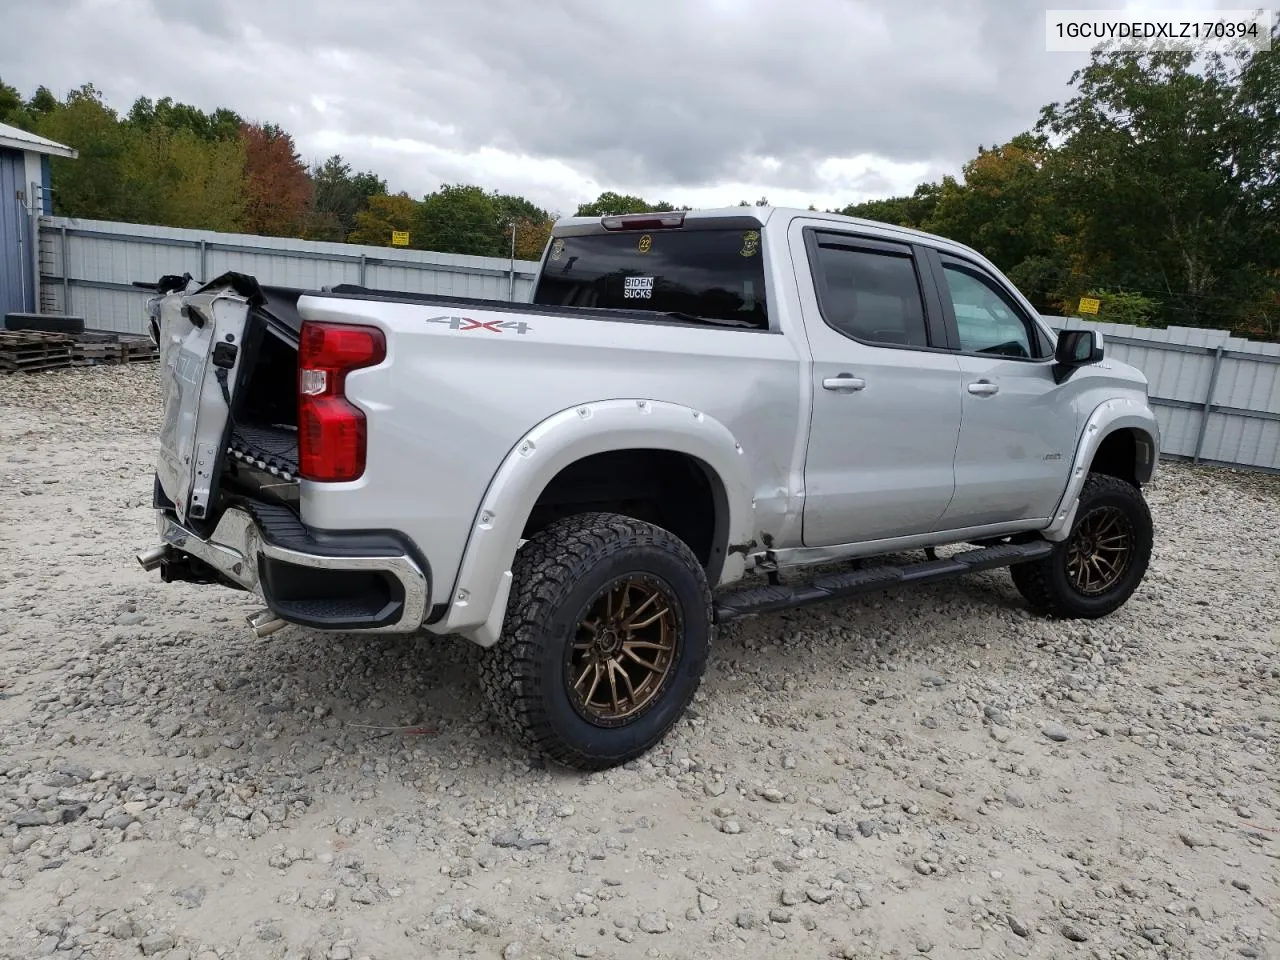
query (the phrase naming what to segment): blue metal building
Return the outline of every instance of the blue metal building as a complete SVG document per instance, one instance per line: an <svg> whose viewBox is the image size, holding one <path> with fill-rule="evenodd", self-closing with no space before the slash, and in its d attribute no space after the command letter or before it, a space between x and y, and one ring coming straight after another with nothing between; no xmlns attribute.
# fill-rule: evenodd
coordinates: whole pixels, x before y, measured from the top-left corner
<svg viewBox="0 0 1280 960"><path fill-rule="evenodd" d="M38 284L35 223L38 216L52 214L50 183L50 156L74 158L78 155L74 149L0 122L0 321L9 312L35 312L38 299Z"/></svg>

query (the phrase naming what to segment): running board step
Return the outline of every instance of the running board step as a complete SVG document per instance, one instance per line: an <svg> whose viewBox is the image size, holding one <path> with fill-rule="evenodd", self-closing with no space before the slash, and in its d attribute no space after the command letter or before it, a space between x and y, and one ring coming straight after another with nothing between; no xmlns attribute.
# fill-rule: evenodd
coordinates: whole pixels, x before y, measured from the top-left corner
<svg viewBox="0 0 1280 960"><path fill-rule="evenodd" d="M948 579L970 573L1043 558L1054 551L1054 544L1041 540L1021 544L1004 544L959 553L953 556L901 566L869 567L822 577L805 584L791 585L767 585L742 589L725 594L715 603L715 620L723 622L745 616L772 612L833 599L839 599L900 585L929 582Z"/></svg>

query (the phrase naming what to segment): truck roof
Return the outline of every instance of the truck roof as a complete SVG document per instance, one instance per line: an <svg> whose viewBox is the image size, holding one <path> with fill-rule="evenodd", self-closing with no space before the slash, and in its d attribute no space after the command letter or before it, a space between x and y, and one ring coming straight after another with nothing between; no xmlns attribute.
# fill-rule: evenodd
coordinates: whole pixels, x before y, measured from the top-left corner
<svg viewBox="0 0 1280 960"><path fill-rule="evenodd" d="M683 214L686 221L707 220L750 220L763 226L777 217L788 222L794 218L823 220L842 225L859 227L888 238L919 242L941 249L951 249L987 262L987 258L978 251L966 245L935 234L890 223L836 213L792 207L772 206L732 206L726 207L669 211ZM593 227L601 230L604 217L594 216L560 217L553 229L553 235L587 232ZM652 216L662 216L661 212L653 211Z"/></svg>

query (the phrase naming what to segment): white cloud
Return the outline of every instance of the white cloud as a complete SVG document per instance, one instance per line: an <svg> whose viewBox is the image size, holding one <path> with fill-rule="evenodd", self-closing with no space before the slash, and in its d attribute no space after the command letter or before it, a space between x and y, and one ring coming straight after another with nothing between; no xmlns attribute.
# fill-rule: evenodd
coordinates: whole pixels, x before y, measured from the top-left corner
<svg viewBox="0 0 1280 960"><path fill-rule="evenodd" d="M171 97L209 109L226 105L252 120L276 122L288 128L308 161L339 152L357 169L372 169L398 189L420 196L446 182L466 182L518 194L561 213L607 189L701 206L758 199L823 208L909 190L944 170L956 172L980 145L998 142L1032 126L1042 103L1066 95L1065 80L1082 58L1044 52L1044 3L1027 0L805 0L652 0L642 5L580 0L456 2L305 0L8 0L0 51L5 80L28 92L41 82L60 92L90 80L123 112L136 96ZM57 34L57 57L24 38Z"/></svg>

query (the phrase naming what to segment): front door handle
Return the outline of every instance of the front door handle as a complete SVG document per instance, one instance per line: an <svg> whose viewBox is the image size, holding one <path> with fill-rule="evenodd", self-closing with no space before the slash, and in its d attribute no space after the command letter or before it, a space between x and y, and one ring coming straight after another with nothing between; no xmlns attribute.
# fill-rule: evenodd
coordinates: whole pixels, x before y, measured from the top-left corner
<svg viewBox="0 0 1280 960"><path fill-rule="evenodd" d="M967 388L969 393L980 396L990 396L996 394L999 389L999 385L986 380L981 380L968 384Z"/></svg>
<svg viewBox="0 0 1280 960"><path fill-rule="evenodd" d="M829 377L822 380L823 389L839 392L852 392L862 390L866 385L863 379L854 377L850 374L842 374L835 377Z"/></svg>

